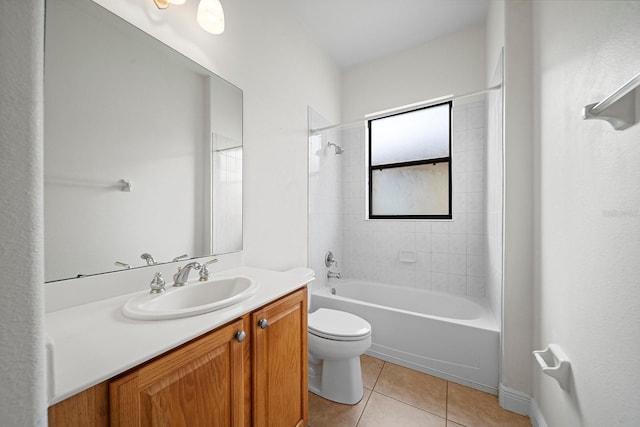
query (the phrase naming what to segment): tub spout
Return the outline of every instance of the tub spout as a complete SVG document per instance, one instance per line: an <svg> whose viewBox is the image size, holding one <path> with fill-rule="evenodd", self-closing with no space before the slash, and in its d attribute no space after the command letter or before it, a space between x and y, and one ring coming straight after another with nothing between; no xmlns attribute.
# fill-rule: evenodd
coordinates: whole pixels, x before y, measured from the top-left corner
<svg viewBox="0 0 640 427"><path fill-rule="evenodd" d="M328 270L327 277L329 279L333 278L340 279L341 277L341 273L339 272L333 272L330 270Z"/></svg>

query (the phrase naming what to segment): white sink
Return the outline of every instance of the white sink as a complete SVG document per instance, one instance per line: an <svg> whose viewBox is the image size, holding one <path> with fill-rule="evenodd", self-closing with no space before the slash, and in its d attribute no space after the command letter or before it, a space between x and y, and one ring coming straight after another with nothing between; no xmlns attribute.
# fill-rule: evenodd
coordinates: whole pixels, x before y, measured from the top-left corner
<svg viewBox="0 0 640 427"><path fill-rule="evenodd" d="M247 299L256 293L258 284L254 279L242 276L220 277L204 282L189 283L182 287L167 286L167 290L159 294L144 293L133 297L126 302L122 309L123 315L131 319L144 320L157 320L172 319L193 316L225 308Z"/></svg>

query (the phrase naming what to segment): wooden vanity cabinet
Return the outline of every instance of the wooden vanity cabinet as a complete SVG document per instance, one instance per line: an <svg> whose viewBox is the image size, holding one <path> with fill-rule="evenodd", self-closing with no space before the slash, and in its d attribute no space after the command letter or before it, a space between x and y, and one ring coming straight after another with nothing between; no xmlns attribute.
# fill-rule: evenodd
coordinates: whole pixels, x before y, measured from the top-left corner
<svg viewBox="0 0 640 427"><path fill-rule="evenodd" d="M307 363L307 290L303 288L177 348L118 377L90 388L49 408L49 426L77 426L252 426L305 426L308 418ZM242 330L245 334L244 339L238 334Z"/></svg>
<svg viewBox="0 0 640 427"><path fill-rule="evenodd" d="M257 427L273 426L294 427L305 426L308 418L307 367L308 362L307 349L307 289L304 288L252 313L252 334L251 338L252 354L252 368L253 425Z"/></svg>

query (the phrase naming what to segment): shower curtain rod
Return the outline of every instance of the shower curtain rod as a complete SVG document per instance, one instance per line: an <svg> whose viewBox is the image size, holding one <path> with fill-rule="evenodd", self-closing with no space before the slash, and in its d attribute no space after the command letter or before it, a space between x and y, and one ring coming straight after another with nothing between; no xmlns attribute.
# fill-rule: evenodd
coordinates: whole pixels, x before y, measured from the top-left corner
<svg viewBox="0 0 640 427"><path fill-rule="evenodd" d="M398 107L373 113L365 115L363 119L356 120L310 130L310 135L321 133L321 132L350 125L357 124L370 119L384 116L389 114L431 105L446 101L452 101L464 98L478 95L490 92L490 91L499 89L503 86L501 83L483 90L461 94L456 96L448 95Z"/></svg>

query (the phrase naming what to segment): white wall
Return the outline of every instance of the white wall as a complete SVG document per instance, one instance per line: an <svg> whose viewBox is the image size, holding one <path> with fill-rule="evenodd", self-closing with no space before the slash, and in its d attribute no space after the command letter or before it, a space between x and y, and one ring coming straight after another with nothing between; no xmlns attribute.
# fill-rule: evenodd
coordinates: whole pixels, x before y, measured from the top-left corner
<svg viewBox="0 0 640 427"><path fill-rule="evenodd" d="M129 21L195 60L240 88L244 91L244 199L243 210L245 263L253 266L280 269L307 264L307 105L312 105L334 122L340 118L340 72L330 60L308 37L285 1L261 2L223 2L227 28L221 36L214 36L202 31L195 21L197 2L193 1L159 12L151 2L96 0Z"/></svg>
<svg viewBox="0 0 640 427"><path fill-rule="evenodd" d="M430 41L422 45L367 63L347 69L343 73L342 101L344 122L363 119L366 114L451 94L455 95L477 91L485 88L485 26L481 25Z"/></svg>
<svg viewBox="0 0 640 427"><path fill-rule="evenodd" d="M0 5L0 112L0 235L0 293L0 344L0 426L29 426L46 425L46 411L44 339L44 288L42 193L42 106L44 2L40 0L21 1L1 0Z"/></svg>
<svg viewBox="0 0 640 427"><path fill-rule="evenodd" d="M552 2L534 2L535 78L535 121L536 243L535 336L534 347L543 348L551 342L560 345L571 361L572 373L569 392L561 390L557 384L535 367L533 395L549 426L630 426L640 424L640 405L638 399L640 374L640 217L640 124L623 131L614 131L606 121L582 121L581 110L584 105L600 101L640 71L640 3L636 1L556 1Z"/></svg>
<svg viewBox="0 0 640 427"><path fill-rule="evenodd" d="M527 394L531 394L532 333L533 233L533 201L532 120L532 77L531 2L527 1L505 1L504 92L504 132L505 144L504 163L505 167L504 188L505 195L504 218L504 257L501 385Z"/></svg>

